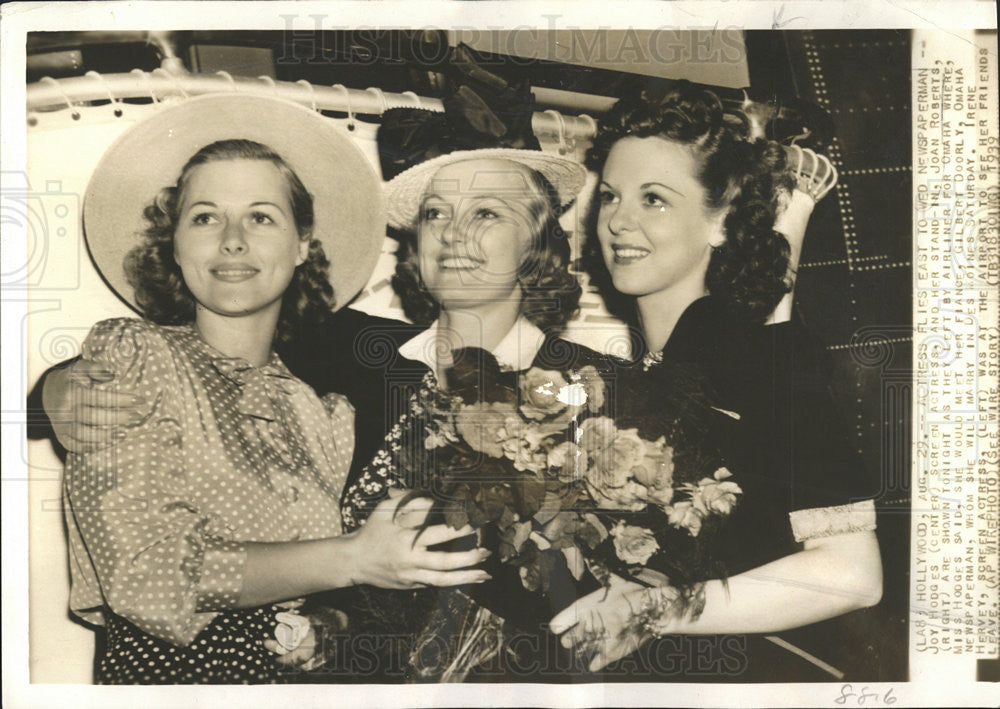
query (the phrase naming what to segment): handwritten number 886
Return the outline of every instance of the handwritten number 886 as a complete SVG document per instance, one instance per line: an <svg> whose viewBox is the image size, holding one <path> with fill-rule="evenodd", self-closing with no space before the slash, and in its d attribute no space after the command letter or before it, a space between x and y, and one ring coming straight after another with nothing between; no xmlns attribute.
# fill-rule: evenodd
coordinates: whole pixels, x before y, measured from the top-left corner
<svg viewBox="0 0 1000 709"><path fill-rule="evenodd" d="M841 694L833 700L835 703L841 705L847 705L850 700L854 699L857 706L864 706L870 702L875 705L880 701L885 705L892 705L896 703L897 699L893 694L893 688L889 688L884 695L870 691L868 687L862 688L860 692L855 692L852 684L844 684L841 688Z"/></svg>

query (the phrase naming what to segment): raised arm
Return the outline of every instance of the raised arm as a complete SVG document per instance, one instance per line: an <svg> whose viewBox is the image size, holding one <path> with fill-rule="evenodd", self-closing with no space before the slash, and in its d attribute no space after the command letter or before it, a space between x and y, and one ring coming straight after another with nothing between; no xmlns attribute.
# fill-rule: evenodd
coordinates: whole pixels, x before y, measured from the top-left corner
<svg viewBox="0 0 1000 709"><path fill-rule="evenodd" d="M775 230L785 236L790 246L788 275L792 288L782 299L768 320L768 324L786 323L791 317L795 284L805 236L810 216L818 202L832 190L838 179L837 171L826 157L809 150L804 150L793 145L785 148L789 164L789 170L795 182L793 190L785 196L775 223Z"/></svg>

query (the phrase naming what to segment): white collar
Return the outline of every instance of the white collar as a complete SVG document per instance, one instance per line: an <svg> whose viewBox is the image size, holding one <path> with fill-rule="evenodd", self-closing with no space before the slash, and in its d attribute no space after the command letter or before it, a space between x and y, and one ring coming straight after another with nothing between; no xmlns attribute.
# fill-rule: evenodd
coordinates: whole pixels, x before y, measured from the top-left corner
<svg viewBox="0 0 1000 709"><path fill-rule="evenodd" d="M530 367L544 342L544 333L522 315L492 351L501 367L507 367L514 371L523 371ZM400 346L399 354L408 359L421 362L438 375L438 349L435 345L438 338L439 321L435 320L429 327Z"/></svg>

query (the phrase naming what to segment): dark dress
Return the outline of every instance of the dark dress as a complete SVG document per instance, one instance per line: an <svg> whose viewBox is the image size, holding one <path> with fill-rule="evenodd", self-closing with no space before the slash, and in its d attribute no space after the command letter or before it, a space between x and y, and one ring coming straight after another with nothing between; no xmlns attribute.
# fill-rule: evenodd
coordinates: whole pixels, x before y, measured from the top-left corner
<svg viewBox="0 0 1000 709"><path fill-rule="evenodd" d="M349 308L341 308L321 328L304 333L290 342L278 347L278 352L292 373L310 385L320 397L332 391L346 395L355 409L355 449L347 484L351 484L382 445L387 432L396 421L427 370L426 366L399 355L399 347L426 328L397 320L377 317Z"/></svg>
<svg viewBox="0 0 1000 709"><path fill-rule="evenodd" d="M752 325L717 299L709 296L693 302L682 315L663 350L663 362L645 369L640 365L622 371L620 376L636 378L652 391L668 385L675 366L691 368L702 376L716 407L730 413L722 444L744 493L740 503L722 531L716 547L727 574L732 577L800 550L788 518L791 511L840 506L870 498L878 491L866 477L856 450L851 446L843 419L828 391L829 373L821 346L798 320L776 325ZM668 636L603 671L605 681L684 681L703 682L834 681L834 676L760 635L728 635L724 636ZM847 673L864 658L864 643L846 637L837 618L805 628L781 633L779 638ZM639 341L639 359L644 352Z"/></svg>
<svg viewBox="0 0 1000 709"><path fill-rule="evenodd" d="M417 636L451 639L453 631L472 622L480 607L472 598L488 597L491 610L500 615L490 620L506 623L503 652L489 665L476 668L465 680L496 682L527 681L567 681L572 678L575 660L544 627L560 608L548 606L550 599L540 599L526 592L514 599L522 584L513 569L497 564L490 570L497 580L472 589L401 591L362 588L323 594L324 602L349 608L354 636L373 640L364 650L368 656L378 658L361 678L354 669L360 664L360 657L350 655L314 674L310 681L340 681L337 676L370 682L437 681L414 670L422 664L410 660ZM368 464L354 470L346 485L342 507L346 532L360 526L374 507L385 497L390 487L407 487L407 481L399 479L388 452L410 429L410 398L418 389L426 394L437 382L425 364L397 356L383 371L385 400L390 404L377 411L381 418L368 422L358 419L358 431L370 424L374 428L389 415L396 415L393 425L382 429L377 451ZM550 335L545 337L531 364L535 367L561 371L590 365L607 373L611 359L579 345ZM412 330L394 329L392 342L398 346L412 335ZM374 328L361 335L359 341L376 336ZM518 623L517 635L512 635L510 621ZM522 601L532 606L530 611L517 605ZM389 336L381 337L382 342L390 343Z"/></svg>

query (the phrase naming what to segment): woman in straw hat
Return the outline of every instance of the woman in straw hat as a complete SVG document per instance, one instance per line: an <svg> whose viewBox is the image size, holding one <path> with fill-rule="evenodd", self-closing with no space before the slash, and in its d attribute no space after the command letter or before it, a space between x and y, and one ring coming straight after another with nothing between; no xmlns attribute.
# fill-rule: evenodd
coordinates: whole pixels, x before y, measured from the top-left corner
<svg viewBox="0 0 1000 709"><path fill-rule="evenodd" d="M742 493L718 543L719 560L730 577L705 583L703 613L675 614L666 595L625 580L579 601L552 620L551 628L588 657L595 672L659 635L670 649L646 648L656 675L656 657L689 657L696 652L683 635L751 633L700 647L716 649L700 659L701 673L688 675L689 665L674 663L671 679L725 678L737 682L838 677L839 670L798 647L793 655L761 635L815 623L880 601L882 576L871 488L829 396L819 350L796 321L765 327L765 320L788 291L789 244L774 228L780 196L791 187L783 149L775 143L748 137L746 122L726 115L715 93L681 81L660 92L621 101L603 122L587 161L601 174L594 217L599 273L632 307L625 315L642 331L637 351L642 365L632 373L652 393L667 385L677 365L695 365L710 384L718 409L730 419L729 453ZM827 626L818 655L834 646ZM739 655L726 657L726 648L740 641ZM814 199L821 197L816 185L805 182ZM801 191L792 198L813 202Z"/></svg>
<svg viewBox="0 0 1000 709"><path fill-rule="evenodd" d="M550 370L606 364L604 356L558 337L576 310L582 289L569 268L571 245L557 218L574 201L585 180L585 169L574 160L541 152L530 128L530 112L520 112L499 138L475 133L456 109L441 114L417 109L392 109L384 114L378 140L384 174L391 177L385 188L388 222L400 244L393 285L409 318L422 330L398 343L399 368L414 373L419 381L393 421L380 451L347 483L342 508L346 530L362 524L391 489L421 487L421 481L410 479L391 462L393 453L421 422L412 404L447 386L455 355L492 359L503 370L518 372L534 366ZM460 622L467 608L458 611L435 592L396 594L371 593L356 616L370 633L411 633L413 642L432 635L454 647L456 656L428 667L412 656L404 673L408 679L457 681L475 667L478 655L457 659L478 626L498 619L467 598L469 623ZM405 609L405 615L390 613L392 608Z"/></svg>
<svg viewBox="0 0 1000 709"><path fill-rule="evenodd" d="M65 478L72 578L71 610L107 630L106 650L98 662L98 680L105 683L222 683L270 681L276 669L270 649L291 650L309 626L294 609L272 605L304 594L362 583L395 588L481 581L487 574L468 568L484 558L479 550L442 554L426 548L469 532L435 526L416 539L420 504L397 509L398 497L382 503L362 529L342 536L339 500L353 450L354 411L342 395L323 398L291 374L273 350L275 343L319 326L365 284L378 252L385 225L376 176L352 141L315 113L284 101L228 95L189 99L132 128L109 149L94 173L85 199L84 224L90 251L105 280L146 318L105 320L94 327L83 345L84 358L102 364L114 376L107 388L128 390L144 403L110 448L68 456ZM267 642L278 619L278 640Z"/></svg>
<svg viewBox="0 0 1000 709"><path fill-rule="evenodd" d="M400 174L387 185L390 224L401 240L400 263L394 284L415 326L368 317L345 308L323 323L295 324L278 348L291 369L321 392L333 390L347 393L358 412L357 450L341 508L346 531L364 535L396 483L387 469L366 465L385 443L385 433L397 423L416 381L429 371L438 377L447 366L451 349L475 347L492 352L502 365L521 370L535 363L551 368L602 360L597 354L557 337L577 307L581 290L569 269L569 243L557 217L575 198L585 179L585 169L573 160L542 153L530 127L531 111L527 104L503 116L514 119L501 136L483 136L449 100L447 114L401 109L384 113L379 139L385 175ZM115 429L103 425L116 414L96 418L91 413L80 417L59 436L71 449L84 450L104 443L88 436ZM348 206L362 214L375 214L356 185L328 184L332 204ZM335 260L344 278L352 278L350 290L336 286L338 306L350 300L372 269ZM64 398L51 375L44 391L54 400ZM90 378L98 378L98 363L86 362L74 368L89 368ZM343 231L364 235L357 227L345 219ZM405 397L391 390L394 385L408 387ZM120 381L118 392L128 392L128 382ZM340 658L340 669L348 669L349 658ZM353 174L345 167L335 177ZM332 602L345 602L342 592ZM122 405L131 405L130 391ZM409 604L398 608L410 615ZM330 158L327 165L343 164Z"/></svg>

